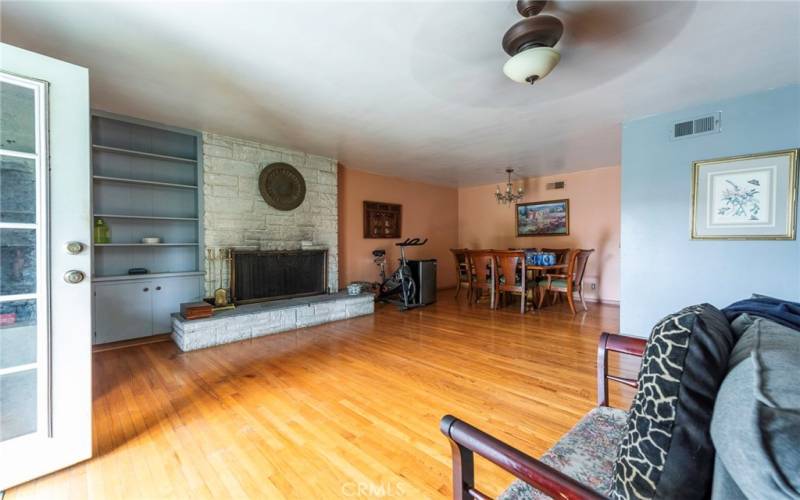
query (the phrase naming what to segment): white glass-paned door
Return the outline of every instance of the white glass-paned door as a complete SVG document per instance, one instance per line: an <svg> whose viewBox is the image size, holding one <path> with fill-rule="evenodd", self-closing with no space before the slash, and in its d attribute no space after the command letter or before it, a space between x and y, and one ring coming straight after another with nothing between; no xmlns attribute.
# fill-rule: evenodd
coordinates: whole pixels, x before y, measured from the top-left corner
<svg viewBox="0 0 800 500"><path fill-rule="evenodd" d="M91 454L91 253L91 195L88 70L0 42L0 491L87 459Z"/></svg>
<svg viewBox="0 0 800 500"><path fill-rule="evenodd" d="M47 276L47 144L46 127L47 84L0 72L0 442L31 437L49 431L48 384L48 337L49 333Z"/></svg>

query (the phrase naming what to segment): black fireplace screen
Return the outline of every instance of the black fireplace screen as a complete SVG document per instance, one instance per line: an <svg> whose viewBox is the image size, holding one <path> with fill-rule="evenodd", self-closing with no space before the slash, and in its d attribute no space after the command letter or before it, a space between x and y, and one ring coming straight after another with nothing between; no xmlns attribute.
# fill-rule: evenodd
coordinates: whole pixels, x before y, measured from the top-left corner
<svg viewBox="0 0 800 500"><path fill-rule="evenodd" d="M265 251L234 251L232 255L232 276L231 287L233 301L239 303L262 301L298 296L316 295L326 292L327 282L327 250Z"/></svg>

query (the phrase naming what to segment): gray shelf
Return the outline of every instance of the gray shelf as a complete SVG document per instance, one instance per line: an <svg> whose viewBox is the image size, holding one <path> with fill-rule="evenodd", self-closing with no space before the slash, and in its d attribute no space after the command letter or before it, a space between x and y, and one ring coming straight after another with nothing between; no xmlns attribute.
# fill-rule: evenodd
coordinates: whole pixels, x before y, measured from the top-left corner
<svg viewBox="0 0 800 500"><path fill-rule="evenodd" d="M175 161L193 164L197 164L197 160L188 158L144 152L133 150L93 144L92 148L96 150L101 151L116 153L158 160Z"/></svg>
<svg viewBox="0 0 800 500"><path fill-rule="evenodd" d="M95 243L94 246L97 247L163 247L186 246L198 246L200 243L193 243L190 242L186 243L159 243L155 244L135 243L113 243L101 244Z"/></svg>
<svg viewBox="0 0 800 500"><path fill-rule="evenodd" d="M161 220L184 221L197 221L200 219L196 217L193 218L181 217L146 216L134 215L106 214L102 214L96 213L93 217L112 218L130 219L153 220Z"/></svg>
<svg viewBox="0 0 800 500"><path fill-rule="evenodd" d="M175 277L201 276L206 273L194 271L192 272L177 272L151 273L136 275L97 276L92 278L92 282L101 282L124 281L148 279L168 278Z"/></svg>
<svg viewBox="0 0 800 500"><path fill-rule="evenodd" d="M125 178L94 175L93 179L101 181L127 183L162 187L186 189L198 189L198 186L194 185L183 184L162 182Z"/></svg>

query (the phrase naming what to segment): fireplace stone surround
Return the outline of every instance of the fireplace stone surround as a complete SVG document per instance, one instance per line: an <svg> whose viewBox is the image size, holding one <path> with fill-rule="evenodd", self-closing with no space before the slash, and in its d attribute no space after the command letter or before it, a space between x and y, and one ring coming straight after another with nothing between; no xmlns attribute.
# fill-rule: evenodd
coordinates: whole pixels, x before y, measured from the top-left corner
<svg viewBox="0 0 800 500"><path fill-rule="evenodd" d="M212 317L189 321L177 313L172 316L172 339L182 351L189 351L374 313L374 298L372 294L348 295L338 291L338 188L336 160L211 133L203 133L204 180L203 185L203 226L205 245L203 255L240 252L284 254L323 251L326 257L324 287L320 287L319 294L238 305L234 310L218 311ZM293 166L303 175L306 185L306 198L295 210L281 211L266 204L258 190L258 177L263 167L276 162L284 162ZM217 287L231 288L231 266L221 258L206 260L205 295L211 297Z"/></svg>
<svg viewBox="0 0 800 500"><path fill-rule="evenodd" d="M315 248L327 249L327 290L338 290L338 201L337 162L333 159L206 132L203 136L204 182L203 195L204 212L203 219L205 247L215 250L232 248L240 250L300 250L304 241L310 241ZM293 166L303 175L306 185L306 197L302 204L294 210L282 211L269 206L261 197L258 187L258 176L265 165L282 161ZM216 263L206 260L205 294L210 298L217 287L230 287L229 266Z"/></svg>

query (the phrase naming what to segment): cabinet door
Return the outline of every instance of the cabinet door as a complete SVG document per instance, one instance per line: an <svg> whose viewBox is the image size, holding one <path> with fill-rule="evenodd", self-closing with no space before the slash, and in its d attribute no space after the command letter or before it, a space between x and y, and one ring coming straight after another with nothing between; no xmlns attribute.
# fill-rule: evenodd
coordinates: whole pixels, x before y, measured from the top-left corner
<svg viewBox="0 0 800 500"><path fill-rule="evenodd" d="M152 316L152 334L168 333L172 331L171 315L180 311L180 303L200 301L202 297L201 288L202 284L201 277L189 277L165 278L154 282Z"/></svg>
<svg viewBox="0 0 800 500"><path fill-rule="evenodd" d="M149 281L133 281L131 282L103 283L95 283L95 336L94 343L99 344L148 336L152 334L152 307L153 283Z"/></svg>

